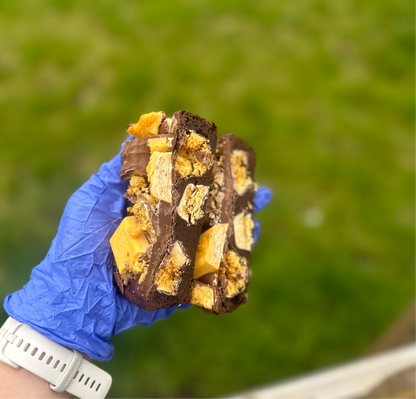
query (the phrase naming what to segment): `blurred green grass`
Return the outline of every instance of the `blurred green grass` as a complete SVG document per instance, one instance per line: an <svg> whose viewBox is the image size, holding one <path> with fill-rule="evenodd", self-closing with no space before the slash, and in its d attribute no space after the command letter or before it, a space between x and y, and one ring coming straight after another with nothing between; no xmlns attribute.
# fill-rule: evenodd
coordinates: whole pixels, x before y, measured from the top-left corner
<svg viewBox="0 0 416 399"><path fill-rule="evenodd" d="M206 397L231 393L359 356L414 296L414 4L409 1L330 1L312 0L206 1L78 1L24 0L0 3L0 109L1 131L0 162L0 297L20 288L28 280L31 268L43 259L55 234L67 198L118 149L125 136L124 127L145 112L162 109L169 114L183 108L215 122L221 135L233 131L254 147L258 155L257 182L273 188L274 202L258 215L262 237L253 250L253 276L247 305L231 315L216 317L191 308L146 328L138 327L114 337L114 360L100 365L113 374L111 397ZM313 228L307 220L312 208L324 215L323 224ZM7 317L1 310L0 323Z"/></svg>

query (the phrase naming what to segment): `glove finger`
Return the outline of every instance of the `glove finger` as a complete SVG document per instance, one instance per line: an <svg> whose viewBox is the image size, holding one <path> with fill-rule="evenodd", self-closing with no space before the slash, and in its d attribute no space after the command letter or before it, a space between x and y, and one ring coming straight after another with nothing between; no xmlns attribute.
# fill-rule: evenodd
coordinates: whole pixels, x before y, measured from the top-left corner
<svg viewBox="0 0 416 399"><path fill-rule="evenodd" d="M258 212L270 203L272 198L272 192L267 188L263 187L259 187L255 194L254 201L254 212Z"/></svg>
<svg viewBox="0 0 416 399"><path fill-rule="evenodd" d="M69 200L59 225L58 232L44 261L33 269L30 281L19 291L6 297L4 307L9 315L32 326L46 336L67 346L75 348L87 353L94 359L107 360L111 359L113 347L108 342L117 317L115 300L116 295L112 274L112 258L109 240L122 218L125 202L122 196L127 187L127 182L120 181L119 173L122 163L120 153L116 157L101 166L99 172L92 176Z"/></svg>

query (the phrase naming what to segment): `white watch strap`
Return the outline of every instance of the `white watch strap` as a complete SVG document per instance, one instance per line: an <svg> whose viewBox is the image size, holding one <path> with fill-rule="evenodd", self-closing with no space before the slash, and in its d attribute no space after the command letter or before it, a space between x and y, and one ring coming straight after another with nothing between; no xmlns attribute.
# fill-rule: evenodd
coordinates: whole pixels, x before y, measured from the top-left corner
<svg viewBox="0 0 416 399"><path fill-rule="evenodd" d="M29 326L9 317L6 322L0 330L0 360L15 368L22 367L50 382L51 389L60 392L66 391L82 399L93 398L102 399L106 396L111 386L112 378L108 373L84 359L80 352L66 348L44 336Z"/></svg>

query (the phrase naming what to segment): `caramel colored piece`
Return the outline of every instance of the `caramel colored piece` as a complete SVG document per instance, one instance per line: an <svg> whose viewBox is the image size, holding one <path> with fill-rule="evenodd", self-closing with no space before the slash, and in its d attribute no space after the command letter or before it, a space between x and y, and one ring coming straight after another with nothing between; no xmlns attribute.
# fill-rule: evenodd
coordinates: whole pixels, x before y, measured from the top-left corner
<svg viewBox="0 0 416 399"><path fill-rule="evenodd" d="M140 272L141 265L136 264L136 262L141 263L140 256L140 254L144 254L149 244L143 232L131 235L130 231L135 229L136 223L134 215L128 217L124 218L120 225L110 239L110 244L115 257L116 263L120 274L130 271L134 272L136 271Z"/></svg>
<svg viewBox="0 0 416 399"><path fill-rule="evenodd" d="M166 116L164 112L160 111L161 112L153 112L146 114L142 115L137 123L129 125L126 131L131 134L137 138L144 138L150 135L154 135L158 134L160 125L162 121Z"/></svg>
<svg viewBox="0 0 416 399"><path fill-rule="evenodd" d="M217 224L201 234L196 256L194 274L194 280L206 274L214 272L218 270L222 258L228 225L229 224Z"/></svg>

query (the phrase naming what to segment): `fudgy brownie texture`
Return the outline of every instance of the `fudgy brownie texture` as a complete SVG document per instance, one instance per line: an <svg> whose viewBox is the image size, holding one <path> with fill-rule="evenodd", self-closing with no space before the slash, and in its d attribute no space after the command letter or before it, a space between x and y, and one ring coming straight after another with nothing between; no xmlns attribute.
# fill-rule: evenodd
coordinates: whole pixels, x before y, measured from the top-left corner
<svg viewBox="0 0 416 399"><path fill-rule="evenodd" d="M136 138L126 143L122 156L122 166L120 177L131 182L125 196L130 202L128 209L129 217L125 219L110 240L118 269L114 274L115 280L121 292L125 297L138 306L149 311L179 305L190 301L196 253L204 220L205 203L212 181L212 172L216 150L217 136L216 125L186 111L178 111L169 119L162 111L143 115L137 124L129 125L127 129Z"/></svg>
<svg viewBox="0 0 416 399"><path fill-rule="evenodd" d="M219 315L236 310L239 306L247 301L247 289L251 274L249 259L253 239L254 223L252 218L254 195L257 188L254 178L256 159L254 150L232 133L219 137L213 171L213 180L205 207L203 231L198 249L190 302L210 313Z"/></svg>

